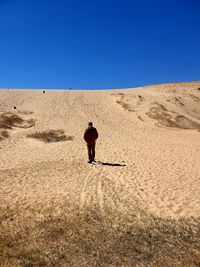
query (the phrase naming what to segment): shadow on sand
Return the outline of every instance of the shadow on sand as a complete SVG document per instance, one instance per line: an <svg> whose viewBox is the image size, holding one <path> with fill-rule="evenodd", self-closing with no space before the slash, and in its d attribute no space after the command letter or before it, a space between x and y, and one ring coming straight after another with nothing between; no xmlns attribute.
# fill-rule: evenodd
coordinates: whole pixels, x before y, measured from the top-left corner
<svg viewBox="0 0 200 267"><path fill-rule="evenodd" d="M115 163L111 163L99 161L95 161L96 164L107 166L118 167L124 167L127 165L123 164Z"/></svg>

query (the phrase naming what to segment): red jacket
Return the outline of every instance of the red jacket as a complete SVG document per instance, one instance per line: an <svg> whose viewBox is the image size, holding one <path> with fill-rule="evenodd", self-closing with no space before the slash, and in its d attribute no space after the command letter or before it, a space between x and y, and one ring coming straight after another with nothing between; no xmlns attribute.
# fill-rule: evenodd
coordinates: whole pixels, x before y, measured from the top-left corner
<svg viewBox="0 0 200 267"><path fill-rule="evenodd" d="M98 133L96 129L97 128L92 127L88 127L85 132L84 135L84 139L87 143L88 144L95 144L95 142L98 137Z"/></svg>

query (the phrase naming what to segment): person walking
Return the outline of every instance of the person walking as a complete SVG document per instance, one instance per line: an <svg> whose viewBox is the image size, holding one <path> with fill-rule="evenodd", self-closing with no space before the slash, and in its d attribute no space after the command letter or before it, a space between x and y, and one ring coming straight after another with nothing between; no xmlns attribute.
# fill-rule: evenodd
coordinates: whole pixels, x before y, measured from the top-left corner
<svg viewBox="0 0 200 267"><path fill-rule="evenodd" d="M87 144L88 154L88 163L93 163L91 162L95 161L95 147L96 141L98 137L98 133L96 128L93 127L93 123L91 122L88 123L88 127L85 131L84 136L84 140L85 140Z"/></svg>

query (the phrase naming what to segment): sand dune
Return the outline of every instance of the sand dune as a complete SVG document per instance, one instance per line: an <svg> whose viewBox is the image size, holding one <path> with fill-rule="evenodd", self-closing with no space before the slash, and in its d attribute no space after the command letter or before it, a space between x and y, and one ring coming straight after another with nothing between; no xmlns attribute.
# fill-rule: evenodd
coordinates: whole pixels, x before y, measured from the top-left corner
<svg viewBox="0 0 200 267"><path fill-rule="evenodd" d="M99 231L98 219L104 229L113 220L112 227L120 227L117 223L125 225L138 222L140 211L161 220L173 220L173 224L182 218L186 221L191 219L198 220L200 212L200 96L200 81L191 83L174 83L149 86L132 89L105 91L63 91L59 90L43 92L39 90L0 90L0 186L1 220L4 231L8 231L7 236L11 235L11 229L20 228L23 233L27 231L35 231L37 223L45 225L42 231L50 226L47 217L47 212L61 221L69 214L68 219L75 216L80 216L82 230L76 226L76 231L82 231L79 236L84 233L83 218L88 222L88 211L95 213L98 218L95 225L98 226L95 231ZM5 245L5 237L1 237L4 243L0 248L6 250L1 259L5 266L27 266L122 266L146 266L148 261L155 262L153 258L146 259L142 258L136 262L130 260L132 251L128 248L127 258L123 255L114 258L107 256L107 265L103 259L101 264L99 251L96 256L84 252L84 258L79 262L78 257L83 254L79 250L77 258L73 252L77 247L68 248L72 261L62 260L57 254L57 261L49 258L45 265L45 257L41 261L23 256L24 246L20 242L10 241L12 245ZM89 121L93 121L99 132L96 155L97 163L91 165L87 165L87 153L85 144L83 140L83 133ZM200 262L192 253L199 253L196 247L192 247L191 255ZM15 248L19 247L22 252L17 254L12 251L11 247ZM33 242L37 248L41 248L35 235ZM173 251L166 254L163 248L164 257L171 258ZM155 251L157 259L161 259L162 255ZM183 266L180 259L180 264L170 266ZM169 266L160 264L150 266ZM44 265L36 265L44 261ZM197 238L193 243L198 244ZM58 239L61 243L65 241Z"/></svg>

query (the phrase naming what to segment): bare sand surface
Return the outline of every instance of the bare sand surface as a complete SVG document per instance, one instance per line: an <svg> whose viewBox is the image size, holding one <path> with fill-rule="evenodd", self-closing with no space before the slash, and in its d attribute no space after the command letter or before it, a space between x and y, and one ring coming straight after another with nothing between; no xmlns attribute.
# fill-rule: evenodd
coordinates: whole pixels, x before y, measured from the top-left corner
<svg viewBox="0 0 200 267"><path fill-rule="evenodd" d="M99 227L105 225L96 232L92 222L93 232L97 243L99 230L104 239L111 233L106 227L111 220L113 229L119 227L118 223L122 223L125 228L143 216L153 216L155 225L167 220L176 221L193 219L196 224L200 214L200 81L189 83L175 83L141 87L134 89L96 91L46 90L44 94L42 90L0 90L0 202L2 230L2 266L146 266L152 262L153 266L160 266L154 259L155 253L158 260L174 254L177 261L170 261L170 266L183 266L182 257L178 260L175 252L158 256L150 245L154 256L147 258L141 256L146 254L145 250L139 256L132 253L131 248L127 248L127 254L120 255L121 247L115 255L114 249L117 245L112 246L111 252L101 240L95 251L95 244L90 242L91 251L82 250L84 246L79 239L76 244L81 244L82 252L73 246L66 231L50 241L46 235L40 242L37 223L41 224L40 233L46 229L51 232L49 226L53 220L51 216L56 217L55 228L62 221L73 217L72 225L76 225L76 233L87 232L87 219L92 213L99 218L94 224ZM86 146L83 139L83 134L89 120L93 122L99 133L99 138L96 145L96 163L88 165ZM62 243L59 236L65 236L71 242L67 253L57 252L56 247ZM101 258L102 252L100 248L105 247L113 257ZM200 244L198 239L193 247L200 264L200 254L197 248ZM46 255L41 259L30 256L42 253L41 241ZM51 135L47 142L42 141L43 134L51 130ZM34 249L24 252L29 243L33 243ZM53 245L49 250L43 245L47 241ZM40 133L40 139L34 137L34 133ZM37 233L30 240L31 232ZM22 237L22 232L27 233L26 238ZM199 266L194 263L184 266ZM127 246L123 242L123 249ZM15 252L19 248L20 252Z"/></svg>

